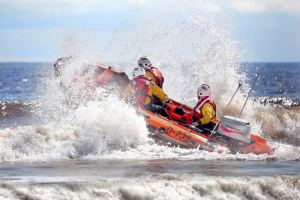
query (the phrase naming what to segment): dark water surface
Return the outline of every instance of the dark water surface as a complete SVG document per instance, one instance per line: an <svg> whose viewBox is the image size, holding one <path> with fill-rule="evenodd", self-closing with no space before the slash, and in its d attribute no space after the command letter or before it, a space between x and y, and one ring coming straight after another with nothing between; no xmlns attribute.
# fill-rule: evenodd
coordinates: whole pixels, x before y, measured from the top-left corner
<svg viewBox="0 0 300 200"><path fill-rule="evenodd" d="M0 68L1 72L0 77L0 97L1 101L22 101L26 102L41 101L42 97L37 92L42 88L47 86L43 84L43 79L55 76L54 75L53 63L0 63ZM258 73L260 74L255 86L253 89L253 95L256 97L288 97L294 99L300 99L300 78L299 80L300 72L300 63L242 63L241 66L240 71L246 73L248 79L247 83L252 84L255 77L254 75Z"/></svg>
<svg viewBox="0 0 300 200"><path fill-rule="evenodd" d="M259 76L253 90L254 91L253 95L256 97L264 97L264 96L272 98L273 97L288 97L294 99L300 99L300 63L243 63L241 68L241 72L245 72L248 78L248 83L251 84L253 83L255 76L252 75L259 73Z"/></svg>
<svg viewBox="0 0 300 200"><path fill-rule="evenodd" d="M1 72L0 77L0 97L1 101L17 101L30 102L39 101L40 95L36 92L42 87L46 87L42 84L43 82L43 78L51 76L53 72L52 65L49 63L0 63L0 68Z"/></svg>
<svg viewBox="0 0 300 200"><path fill-rule="evenodd" d="M38 163L0 164L0 181L11 181L20 182L24 181L35 182L61 182L85 180L93 180L113 178L127 178L138 177L144 175L148 175L155 176L166 173L173 174L191 175L193 174L197 175L231 177L248 176L253 177L283 175L298 176L300 172L300 161L288 161L284 162L272 161L216 161L217 160L211 161L195 160L189 161L167 160L109 160L85 161L73 161L49 163Z"/></svg>

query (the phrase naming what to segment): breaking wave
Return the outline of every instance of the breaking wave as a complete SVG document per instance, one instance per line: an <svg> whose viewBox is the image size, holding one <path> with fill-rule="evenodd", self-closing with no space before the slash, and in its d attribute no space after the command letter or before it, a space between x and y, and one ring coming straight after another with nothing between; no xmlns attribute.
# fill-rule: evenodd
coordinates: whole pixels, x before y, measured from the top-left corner
<svg viewBox="0 0 300 200"><path fill-rule="evenodd" d="M73 198L82 199L106 199L110 200L115 199L177 199L300 199L300 179L298 176L294 177L288 176L264 177L255 178L249 177L236 177L232 178L228 177L215 177L190 174L181 175L165 174L157 176L142 176L138 178L101 180L84 182L53 183L41 184L3 183L0 184L0 191L2 198L7 199L69 199Z"/></svg>

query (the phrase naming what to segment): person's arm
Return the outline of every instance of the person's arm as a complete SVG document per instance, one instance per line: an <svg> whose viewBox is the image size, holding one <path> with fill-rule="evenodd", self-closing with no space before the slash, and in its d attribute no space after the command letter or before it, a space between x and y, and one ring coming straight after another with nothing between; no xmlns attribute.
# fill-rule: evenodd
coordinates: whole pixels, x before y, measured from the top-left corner
<svg viewBox="0 0 300 200"><path fill-rule="evenodd" d="M126 102L128 102L134 105L135 104L137 103L134 101L135 97L133 89L130 83L125 87L125 88L121 96L123 97L121 98L124 98Z"/></svg>
<svg viewBox="0 0 300 200"><path fill-rule="evenodd" d="M210 103L205 103L203 107L202 108L201 112L203 116L202 118L198 120L193 122L192 125L195 126L203 125L207 124L212 121L213 121L215 124L214 119L212 119L215 115L215 111L213 107Z"/></svg>
<svg viewBox="0 0 300 200"><path fill-rule="evenodd" d="M170 101L170 100L163 90L159 87L156 85L152 83L151 82L150 87L151 89L153 94L158 97L161 101L166 102Z"/></svg>
<svg viewBox="0 0 300 200"><path fill-rule="evenodd" d="M124 98L129 97L134 95L133 89L130 83L125 87L125 88L122 95L124 96L122 97L126 97Z"/></svg>
<svg viewBox="0 0 300 200"><path fill-rule="evenodd" d="M156 81L155 76L154 78L153 74L148 71L146 71L145 74L145 76L152 79L152 81L151 82L155 84L157 84Z"/></svg>
<svg viewBox="0 0 300 200"><path fill-rule="evenodd" d="M202 123L200 124L203 125L208 124L215 115L215 112L213 106L209 103L205 103L201 111L203 116L204 117L198 120Z"/></svg>

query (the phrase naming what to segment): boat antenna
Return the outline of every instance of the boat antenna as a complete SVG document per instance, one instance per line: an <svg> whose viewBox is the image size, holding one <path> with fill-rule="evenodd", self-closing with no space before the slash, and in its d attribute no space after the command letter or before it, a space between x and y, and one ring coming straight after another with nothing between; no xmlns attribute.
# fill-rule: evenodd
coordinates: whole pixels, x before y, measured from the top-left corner
<svg viewBox="0 0 300 200"><path fill-rule="evenodd" d="M241 111L239 115L239 119L241 115L247 102L252 90L255 83L259 75L259 72L258 74L257 72L256 77L249 92L248 95L248 96Z"/></svg>
<svg viewBox="0 0 300 200"><path fill-rule="evenodd" d="M234 97L238 90L242 84L240 82L238 86L238 87L235 92L228 104L222 114L221 116L222 118L225 113L227 109ZM210 136L211 138L211 136L220 122L220 120L218 120L218 121L214 128L211 132Z"/></svg>
<svg viewBox="0 0 300 200"><path fill-rule="evenodd" d="M223 112L221 116L221 117L224 116L225 112L226 112L228 107L233 99L238 90L242 84L240 82L238 86L238 87L234 94L229 102L227 106Z"/></svg>

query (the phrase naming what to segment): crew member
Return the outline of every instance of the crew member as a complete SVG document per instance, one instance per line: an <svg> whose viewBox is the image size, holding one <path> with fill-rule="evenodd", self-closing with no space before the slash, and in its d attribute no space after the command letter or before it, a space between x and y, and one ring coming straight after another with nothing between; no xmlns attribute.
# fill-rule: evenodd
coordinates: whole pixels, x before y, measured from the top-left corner
<svg viewBox="0 0 300 200"><path fill-rule="evenodd" d="M206 133L213 130L216 124L216 105L214 101L211 97L211 91L210 87L206 84L201 84L198 88L198 97L199 101L195 107L193 111L193 121L192 126L196 126L195 127L206 131Z"/></svg>
<svg viewBox="0 0 300 200"><path fill-rule="evenodd" d="M123 92L124 97L127 99L131 98L131 97L135 96L135 99L134 104L142 108L144 108L152 112L160 115L169 119L171 119L167 112L163 106L156 102L155 97L161 101L167 104L170 100L163 90L152 82L151 83L151 79L145 76L145 70L141 67L137 67L133 70L132 74L133 78L130 82L126 87Z"/></svg>
<svg viewBox="0 0 300 200"><path fill-rule="evenodd" d="M152 66L151 62L150 61L147 57L141 57L138 61L138 65L145 69L146 73L145 76L151 78L153 83L154 83L162 89L163 88L164 78L160 70L156 67Z"/></svg>

